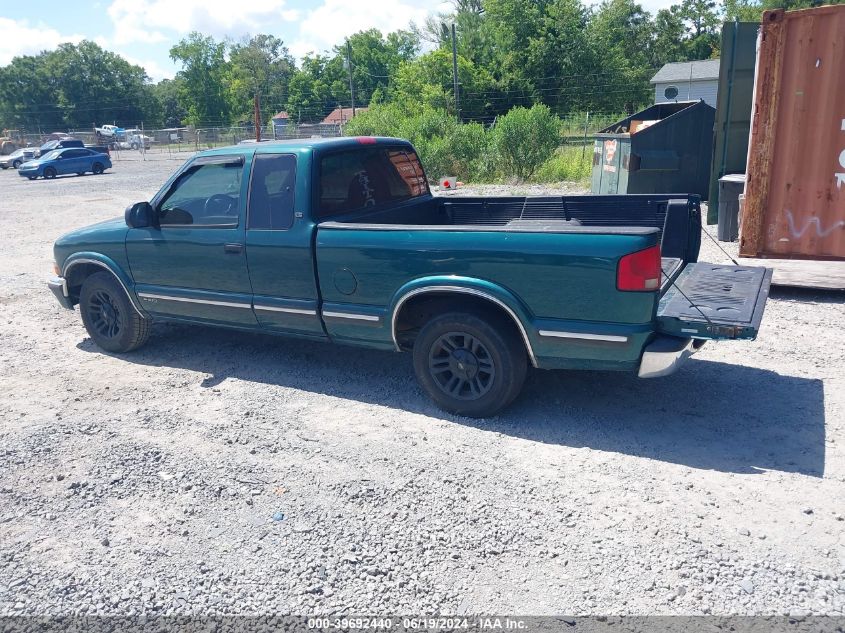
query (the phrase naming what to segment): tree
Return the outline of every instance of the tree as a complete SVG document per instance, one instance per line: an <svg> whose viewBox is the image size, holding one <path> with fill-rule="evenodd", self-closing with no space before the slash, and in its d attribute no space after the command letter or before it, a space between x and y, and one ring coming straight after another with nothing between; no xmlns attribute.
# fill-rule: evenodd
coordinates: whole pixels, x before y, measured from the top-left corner
<svg viewBox="0 0 845 633"><path fill-rule="evenodd" d="M178 127L182 126L188 115L187 110L179 103L179 95L184 89L183 80L179 78L172 79L174 80L165 79L161 81L153 87L153 93L161 108L162 113L161 120L161 124L165 127Z"/></svg>
<svg viewBox="0 0 845 633"><path fill-rule="evenodd" d="M585 98L582 107L617 112L624 110L633 113L635 106L648 102L651 92L648 81L653 72L650 66L650 52L652 26L649 13L633 0L605 0L591 16L588 27L588 35L590 48L596 56L591 65L600 70L586 81L592 84L588 93L585 89Z"/></svg>
<svg viewBox="0 0 845 633"><path fill-rule="evenodd" d="M231 113L236 120L254 122L253 96L260 93L264 117L267 121L277 111L284 107L288 98L289 82L295 68L294 60L281 39L271 35L260 34L230 46L229 52L229 67L225 76Z"/></svg>
<svg viewBox="0 0 845 633"><path fill-rule="evenodd" d="M655 68L659 68L666 63L684 61L688 58L684 40L685 34L685 27L683 18L680 13L680 9L677 4L667 9L662 9L658 11L655 17L653 29L655 34L651 49L650 65Z"/></svg>
<svg viewBox="0 0 845 633"><path fill-rule="evenodd" d="M225 78L229 69L229 65L225 58L226 42L216 42L211 36L206 37L197 32L191 32L188 37L182 40L170 49L170 56L173 61L181 63L184 68L177 73L177 78L181 80L179 95L179 103L187 111L186 122L195 125L219 126L228 124L230 120L230 110L225 83Z"/></svg>
<svg viewBox="0 0 845 633"><path fill-rule="evenodd" d="M32 56L15 57L9 65L0 70L0 113L4 126L48 129L89 128L95 123L114 122L133 126L145 120L150 121L160 119L160 110L148 78L143 68L133 65L114 53L105 50L93 42L85 40L77 44L60 44L55 50Z"/></svg>
<svg viewBox="0 0 845 633"><path fill-rule="evenodd" d="M448 111L455 117L455 104L453 82L452 57L450 52L441 49L426 54L413 61L403 63L399 68L391 85L391 97L412 111L416 108L424 106ZM495 113L495 97L499 92L492 76L484 69L478 67L470 61L459 55L457 59L460 82L460 97L461 115L463 119L490 120Z"/></svg>
<svg viewBox="0 0 845 633"><path fill-rule="evenodd" d="M290 114L302 120L320 120L339 105L350 107L352 99L349 87L347 57L347 44L335 46L332 55L308 55L303 59L301 70L292 77L287 108ZM391 78L395 75L401 64L413 58L419 50L419 38L411 31L396 31L385 37L376 28L356 33L348 38L351 55L352 72L356 106L366 106L374 93L384 94Z"/></svg>
<svg viewBox="0 0 845 633"><path fill-rule="evenodd" d="M715 0L683 0L680 6L679 15L687 27L687 34L685 45L688 60L706 59L711 57L718 50L720 34L721 21Z"/></svg>

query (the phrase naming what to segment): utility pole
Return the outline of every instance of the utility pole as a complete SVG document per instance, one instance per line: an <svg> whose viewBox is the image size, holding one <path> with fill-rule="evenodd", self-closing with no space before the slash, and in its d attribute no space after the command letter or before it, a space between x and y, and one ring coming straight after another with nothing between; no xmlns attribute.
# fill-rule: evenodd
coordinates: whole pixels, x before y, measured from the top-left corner
<svg viewBox="0 0 845 633"><path fill-rule="evenodd" d="M261 142L261 121L260 98L257 92L254 96L254 116L255 126L256 142Z"/></svg>
<svg viewBox="0 0 845 633"><path fill-rule="evenodd" d="M349 79L349 84L351 101L352 113L352 117L354 117L356 113L355 110L354 87L353 82L353 75L351 59L351 43L347 38L347 63ZM341 121L343 118L341 116Z"/></svg>
<svg viewBox="0 0 845 633"><path fill-rule="evenodd" d="M452 50L453 80L456 117L458 122L461 123L459 92L457 57L456 42L456 30L455 25L453 22L451 26Z"/></svg>

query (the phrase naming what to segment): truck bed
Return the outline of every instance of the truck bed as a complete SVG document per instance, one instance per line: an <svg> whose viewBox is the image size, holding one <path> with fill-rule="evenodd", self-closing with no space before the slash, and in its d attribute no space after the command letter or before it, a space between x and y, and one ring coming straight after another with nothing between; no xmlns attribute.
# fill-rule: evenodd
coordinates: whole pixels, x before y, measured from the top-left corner
<svg viewBox="0 0 845 633"><path fill-rule="evenodd" d="M700 244L700 200L698 196L683 194L648 194L644 195L581 195L534 197L516 196L494 197L431 197L382 210L354 213L336 220L321 223L320 227L377 230L402 230L412 227L416 230L491 231L546 233L639 234L656 230L661 246L665 282L677 275L686 263L697 261Z"/></svg>

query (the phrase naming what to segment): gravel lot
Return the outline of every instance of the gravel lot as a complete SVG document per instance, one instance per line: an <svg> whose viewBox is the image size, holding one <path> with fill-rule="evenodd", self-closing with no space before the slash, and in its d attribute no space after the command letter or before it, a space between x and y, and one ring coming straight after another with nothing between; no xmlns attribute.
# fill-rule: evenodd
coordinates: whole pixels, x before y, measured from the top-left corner
<svg viewBox="0 0 845 633"><path fill-rule="evenodd" d="M10 171L1 173L0 230L4 243L0 272L0 614L271 613L387 612L392 613L648 614L845 614L845 314L843 294L773 290L758 341L709 344L675 376L649 381L611 373L533 372L516 406L495 419L473 420L442 414L429 403L414 381L409 356L193 327L160 325L145 348L125 357L105 355L90 343L77 314L61 309L43 283L51 272L53 239L69 229L118 215L129 202L149 198L179 162L122 160L106 175L30 182ZM702 259L722 261L708 241Z"/></svg>

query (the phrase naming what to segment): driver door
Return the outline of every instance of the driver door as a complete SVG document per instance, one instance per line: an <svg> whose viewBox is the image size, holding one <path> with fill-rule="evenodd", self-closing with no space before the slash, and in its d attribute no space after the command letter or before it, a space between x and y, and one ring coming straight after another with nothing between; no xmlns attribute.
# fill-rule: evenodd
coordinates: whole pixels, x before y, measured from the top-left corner
<svg viewBox="0 0 845 633"><path fill-rule="evenodd" d="M258 326L252 308L252 293L246 261L244 216L248 180L242 155L200 157L186 165L151 202L159 226L128 229L126 250L138 297L148 313L164 317L242 326Z"/></svg>

